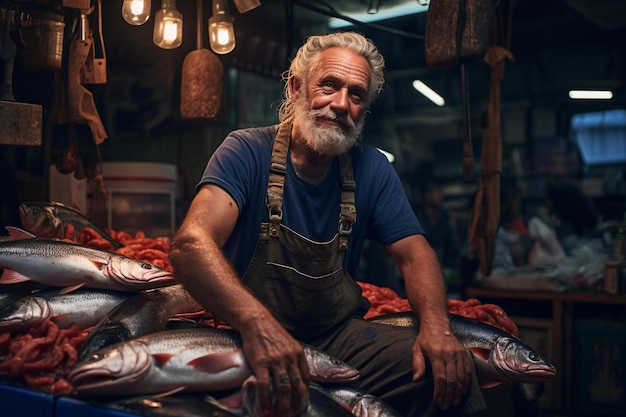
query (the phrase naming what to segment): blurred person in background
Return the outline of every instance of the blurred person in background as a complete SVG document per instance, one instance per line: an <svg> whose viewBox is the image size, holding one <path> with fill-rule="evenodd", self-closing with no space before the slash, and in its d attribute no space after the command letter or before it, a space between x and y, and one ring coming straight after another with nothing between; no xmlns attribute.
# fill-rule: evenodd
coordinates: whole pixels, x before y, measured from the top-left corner
<svg viewBox="0 0 626 417"><path fill-rule="evenodd" d="M521 190L516 182L503 180L500 189L500 225L496 239L496 249L494 263L494 267L508 267L506 268L525 266L529 261L529 254L535 243L534 239L530 237L528 229L528 223L523 213L522 194Z"/></svg>
<svg viewBox="0 0 626 417"><path fill-rule="evenodd" d="M421 207L416 210L416 214L425 232L426 239L437 254L438 260L443 268L458 268L458 243L455 238L449 214L443 207L444 195L441 185L437 181L431 180L422 184L420 188L422 203Z"/></svg>
<svg viewBox="0 0 626 417"><path fill-rule="evenodd" d="M600 215L596 209L592 200L576 184L565 182L549 184L546 190L545 205L547 212L547 223L551 226L567 255L571 255L584 246L590 246L600 251L603 244L601 237L594 236L601 219Z"/></svg>

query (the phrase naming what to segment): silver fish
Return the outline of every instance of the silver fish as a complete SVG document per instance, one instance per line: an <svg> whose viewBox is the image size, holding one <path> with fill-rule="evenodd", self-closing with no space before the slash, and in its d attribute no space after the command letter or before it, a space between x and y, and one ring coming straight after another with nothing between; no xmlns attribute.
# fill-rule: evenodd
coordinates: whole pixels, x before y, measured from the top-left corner
<svg viewBox="0 0 626 417"><path fill-rule="evenodd" d="M310 389L306 401L305 409L299 415L299 417L356 417L346 407L332 398L328 395L316 389ZM235 413L244 417L261 417L265 416L261 408L257 393L256 380L255 376L251 376L242 384L241 392L242 392L243 408L240 412ZM363 414L359 417L366 417Z"/></svg>
<svg viewBox="0 0 626 417"><path fill-rule="evenodd" d="M14 284L8 287L5 287L0 293L0 308L3 308L8 305L14 302L23 297L31 294L36 290L46 288L48 287L42 285L31 282L26 282L19 284Z"/></svg>
<svg viewBox="0 0 626 417"><path fill-rule="evenodd" d="M494 326L457 315L451 314L450 318L451 330L457 338L472 354L476 368L477 375L482 388L488 388L498 385L503 382L542 382L554 379L557 374L557 370L545 357L516 337ZM391 314L370 318L369 321L383 324L419 328L418 320L412 312L404 312Z"/></svg>
<svg viewBox="0 0 626 417"><path fill-rule="evenodd" d="M24 229L29 232L40 238L61 239L65 237L65 229L67 225L71 225L74 230L73 240L78 241L81 231L86 228L92 229L103 238L110 242L113 248L119 248L124 245L112 238L110 234L103 228L77 210L62 203L57 202L35 201L29 201L20 203L18 209L18 213L21 222Z"/></svg>
<svg viewBox="0 0 626 417"><path fill-rule="evenodd" d="M326 384L322 386L318 384L311 384L310 387L328 396L340 404L351 410L356 417L402 417L402 415L381 399L373 395L363 391L353 385L335 384Z"/></svg>
<svg viewBox="0 0 626 417"><path fill-rule="evenodd" d="M116 306L131 297L132 293L128 292L104 290L86 289L77 290L69 294L60 294L59 288L49 288L23 297L0 310L0 332L10 332L23 331L36 326L47 320L53 320L58 327L67 328L73 323L84 329L96 325L109 312Z"/></svg>
<svg viewBox="0 0 626 417"><path fill-rule="evenodd" d="M29 233L15 227L7 227L14 240L0 242L0 266L4 271L0 280L0 284L10 284L31 280L44 285L56 287L65 287L64 292L69 292L82 287L129 291L145 290L174 284L176 282L173 273L152 264L105 251L57 240L35 238Z"/></svg>
<svg viewBox="0 0 626 417"><path fill-rule="evenodd" d="M83 360L93 353L107 346L156 332L166 330L169 319L178 314L203 311L202 306L179 284L139 293L111 310L107 315L90 333L88 337L81 345L78 352L79 359Z"/></svg>
<svg viewBox="0 0 626 417"><path fill-rule="evenodd" d="M196 393L191 393L187 394L180 394L171 396L159 397L152 396L148 397L136 397L124 398L111 402L107 402L102 406L127 413L131 413L143 416L158 417L227 417L237 417L238 415L220 405L215 399L208 395Z"/></svg>
<svg viewBox="0 0 626 417"><path fill-rule="evenodd" d="M77 364L68 375L68 379L78 393L99 396L163 394L181 391L218 391L240 388L242 383L252 373L245 360L239 335L234 331L205 326L201 328L169 330L154 333L124 342L113 344L98 351L89 358ZM358 371L343 362L309 346L303 345L312 380L328 382L349 382L358 379Z"/></svg>

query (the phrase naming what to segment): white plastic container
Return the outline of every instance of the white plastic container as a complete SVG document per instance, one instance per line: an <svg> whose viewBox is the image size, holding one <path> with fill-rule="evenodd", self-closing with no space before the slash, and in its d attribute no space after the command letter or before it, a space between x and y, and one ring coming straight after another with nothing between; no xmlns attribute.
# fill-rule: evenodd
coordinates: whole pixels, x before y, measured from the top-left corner
<svg viewBox="0 0 626 417"><path fill-rule="evenodd" d="M100 217L103 224L116 231L123 231L134 234L138 231L144 232L146 236L153 237L165 236L172 237L175 231L176 211L176 199L178 178L176 166L172 164L145 162L106 162L102 164L104 185L109 197L109 201L106 208L98 197L98 205L93 217Z"/></svg>
<svg viewBox="0 0 626 417"><path fill-rule="evenodd" d="M49 197L50 201L60 202L77 209L84 214L88 211L87 198L87 178L75 179L74 173L62 174L58 171L55 164L49 166Z"/></svg>

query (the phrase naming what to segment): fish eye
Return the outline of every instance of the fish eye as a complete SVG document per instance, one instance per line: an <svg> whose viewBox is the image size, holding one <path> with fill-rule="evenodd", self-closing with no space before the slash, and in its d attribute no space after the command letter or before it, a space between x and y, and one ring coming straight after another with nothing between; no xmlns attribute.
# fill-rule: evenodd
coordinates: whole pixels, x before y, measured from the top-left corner
<svg viewBox="0 0 626 417"><path fill-rule="evenodd" d="M147 269L148 270L152 269L152 265L148 263L142 263L141 266L143 269Z"/></svg>
<svg viewBox="0 0 626 417"><path fill-rule="evenodd" d="M537 361L539 358L537 354L533 352L529 354L529 359L535 361Z"/></svg>
<svg viewBox="0 0 626 417"><path fill-rule="evenodd" d="M339 365L341 364L340 360L335 358L336 359L332 359L332 364L335 365Z"/></svg>

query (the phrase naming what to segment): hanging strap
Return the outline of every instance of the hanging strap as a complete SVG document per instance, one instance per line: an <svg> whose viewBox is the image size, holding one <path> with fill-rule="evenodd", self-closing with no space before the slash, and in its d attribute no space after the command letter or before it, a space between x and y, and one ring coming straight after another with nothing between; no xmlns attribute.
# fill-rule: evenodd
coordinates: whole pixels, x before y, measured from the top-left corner
<svg viewBox="0 0 626 417"><path fill-rule="evenodd" d="M355 191L356 185L353 174L352 160L349 152L346 152L340 156L339 163L340 173L342 185L341 195L339 223L338 227L339 235L339 250L347 250L349 237L352 231L353 225L356 221Z"/></svg>
<svg viewBox="0 0 626 417"><path fill-rule="evenodd" d="M291 123L281 123L278 129L278 132L274 140L266 198L266 204L268 208L269 218L269 235L272 237L277 237L282 219L282 203L283 199L284 183L286 172L286 164L291 132Z"/></svg>

